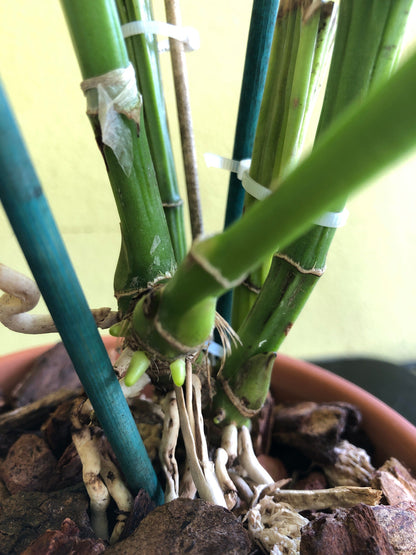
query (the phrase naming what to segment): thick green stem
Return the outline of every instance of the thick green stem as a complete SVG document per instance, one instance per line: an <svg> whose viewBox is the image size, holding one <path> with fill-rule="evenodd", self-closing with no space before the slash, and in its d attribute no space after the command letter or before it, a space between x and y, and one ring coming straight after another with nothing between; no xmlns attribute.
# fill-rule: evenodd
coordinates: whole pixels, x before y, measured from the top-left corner
<svg viewBox="0 0 416 555"><path fill-rule="evenodd" d="M98 144L103 153L121 221L122 245L114 282L115 291L119 301L119 307L122 312L128 311L132 298L149 283L172 272L175 267L175 260L154 171L146 136L145 126L142 124L138 140L136 123L127 119L124 115L117 115L118 133L118 143L124 141L131 146L131 168L127 170L121 166L112 146L103 145L102 127L100 121L100 115L91 115L90 118ZM115 6L110 0L97 0L93 3L80 0L61 0L84 80L98 76L120 68L126 68L129 62ZM87 91L88 104L97 100L98 88Z"/></svg>
<svg viewBox="0 0 416 555"><path fill-rule="evenodd" d="M258 203L249 210L245 216L222 233L195 244L173 278L167 284L154 305L150 300L147 313L153 313L158 323L178 341L191 347L192 331L195 322L187 319L188 314L196 315L192 309L199 303L207 302L239 282L266 257L271 256L279 248L285 248L307 231L317 217L360 187L365 181L373 177L416 145L416 110L413 99L416 92L416 53L407 61L387 83L371 92L361 105L351 105L321 137L311 154L280 182L271 185L279 185L266 201ZM139 325L136 330L139 336L144 332L140 324L145 320L139 320ZM212 323L213 316L205 313L203 318ZM176 347L170 343L170 356ZM154 333L159 332L154 325ZM330 179L331 187L326 186Z"/></svg>
<svg viewBox="0 0 416 555"><path fill-rule="evenodd" d="M267 79L255 140L250 176L265 187L270 187L271 180L279 178L299 161L316 98L316 90L321 80L321 73L327 59L334 30L335 15L332 4L324 4L315 8L311 3L283 1L280 6ZM232 322L234 327L238 328L254 303L257 295L269 271L270 264L268 260L250 274L244 285L235 291ZM246 195L245 204L246 210L257 201L250 195Z"/></svg>
<svg viewBox="0 0 416 555"><path fill-rule="evenodd" d="M390 12L379 49L377 61L374 67L372 79L373 83L383 82L390 74L391 70L396 67L401 51L403 37L410 11L414 0L399 0L390 4Z"/></svg>
<svg viewBox="0 0 416 555"><path fill-rule="evenodd" d="M283 112L284 118L281 131L281 140L278 141L274 159L272 178L278 178L300 158L300 148L303 144L304 137L299 136L303 128L302 123L305 113L312 108L306 105L308 99L314 58L320 20L320 10L315 11L310 17L306 18L304 10L298 9L297 18L302 21L296 22L299 36L297 42L297 54L291 59L291 66L287 78L286 104Z"/></svg>
<svg viewBox="0 0 416 555"><path fill-rule="evenodd" d="M275 259L264 287L252 309L238 331L242 343L228 359L223 370L224 378L229 379L238 374L241 362L257 353L275 349L280 345L325 268L325 259L336 229L319 226L313 226L307 233L286 248L281 250ZM392 51L387 58L384 54L380 60L380 53L386 54L382 47L389 10L387 3L380 4L375 0L371 7L370 3L345 3L340 12L339 29L336 40L333 60L318 135L330 127L336 117L354 101L361 100L373 84L374 67L378 67L377 78L378 83L391 72L396 55ZM235 418L233 404L230 399L221 405L221 410L229 413L231 418ZM366 24L371 31L371 35L367 32L364 45L361 37ZM260 328L262 332L261 350L255 338ZM358 58L357 54L362 45L365 49ZM250 398L249 390L245 389L242 393ZM261 379L268 380L265 374ZM280 289L275 290L274 285Z"/></svg>
<svg viewBox="0 0 416 555"><path fill-rule="evenodd" d="M143 95L144 115L147 134L158 185L172 242L177 261L182 260L186 252L186 246L183 210L183 202L180 198L168 125L158 55L157 37L149 34L136 34L126 38L126 44L129 57L135 69L139 88ZM149 21L153 20L149 0L116 0L121 23L125 24L136 21Z"/></svg>

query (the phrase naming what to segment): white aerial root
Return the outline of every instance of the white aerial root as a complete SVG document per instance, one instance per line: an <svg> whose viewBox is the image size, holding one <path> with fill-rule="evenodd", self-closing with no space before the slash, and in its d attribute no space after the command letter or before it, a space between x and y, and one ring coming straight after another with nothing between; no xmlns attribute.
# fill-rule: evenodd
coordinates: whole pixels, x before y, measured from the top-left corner
<svg viewBox="0 0 416 555"><path fill-rule="evenodd" d="M226 465L228 461L228 455L226 451L222 448L218 448L216 451L215 462L215 473L221 488L224 494L225 499L227 507L230 511L234 508L238 500L238 493L236 488L228 473Z"/></svg>
<svg viewBox="0 0 416 555"><path fill-rule="evenodd" d="M194 375L192 377L194 398L192 401L193 411L195 415L195 434L193 434L188 413L182 388L175 386L176 397L177 401L180 419L180 423L188 460L192 477L201 498L221 506L226 507L226 503L222 492L213 468L213 463L209 460L205 436L203 428L203 423L200 398L201 392L201 385L198 377Z"/></svg>
<svg viewBox="0 0 416 555"><path fill-rule="evenodd" d="M238 457L240 465L242 466L247 474L247 476L257 484L273 484L274 480L270 475L263 467L258 460L253 449L250 433L246 426L242 426L238 435Z"/></svg>
<svg viewBox="0 0 416 555"><path fill-rule="evenodd" d="M28 334L38 334L56 332L56 327L50 315L41 315L28 313L37 305L40 298L40 292L35 282L26 276L0 263L0 290L6 292L0 298L0 322L13 331ZM110 327L118 321L118 313L106 307L105 308L93 309L92 313L96 322L97 326L103 329Z"/></svg>
<svg viewBox="0 0 416 555"><path fill-rule="evenodd" d="M235 470L230 469L228 472L229 476L233 482L237 489L238 493L240 497L247 505L251 504L251 501L253 497L253 491L245 480L240 473Z"/></svg>
<svg viewBox="0 0 416 555"><path fill-rule="evenodd" d="M192 378L193 372L191 359L188 356L185 360L186 369L185 386L185 404L188 415L190 427L193 435L195 434L195 424L193 412L192 401L193 396L192 393L193 389L192 382ZM197 489L193 480L188 454L186 457L185 467L180 484L180 497L185 497L193 500L197 492Z"/></svg>
<svg viewBox="0 0 416 555"><path fill-rule="evenodd" d="M122 481L120 474L93 427L82 423L83 418L92 412L91 402L80 400L74 404L71 417L71 422L73 427L72 434L73 441L79 455L83 469L83 480L90 498L91 520L92 527L97 536L103 539L108 539L108 523L106 511L110 501L110 495L114 500L120 512L116 524L110 538L110 543L117 541L124 527L127 513L131 511L133 504L133 499L129 491Z"/></svg>
<svg viewBox="0 0 416 555"><path fill-rule="evenodd" d="M239 494L248 505L253 498L253 490L244 478L247 477L251 484L265 486L273 483L273 479L260 464L255 456L249 431L245 426L238 433L236 425L225 426L222 436L221 447L217 449L215 457L215 467L209 459L205 436L201 402L201 384L199 378L192 374L191 363L187 360L186 381L186 387L185 396L182 388L175 387L181 428L187 455L186 471L181 481L180 494L191 498L195 495L192 486L193 481L201 498L226 507L231 510L237 503ZM227 471L227 466L231 467L238 456L239 466Z"/></svg>
<svg viewBox="0 0 416 555"><path fill-rule="evenodd" d="M195 434L195 423L193 405L193 373L192 362L189 356L185 360L186 371L185 382L185 398L186 410L188 415L190 427L193 435Z"/></svg>
<svg viewBox="0 0 416 555"><path fill-rule="evenodd" d="M179 475L177 462L175 456L175 452L180 426L175 391L168 393L162 402L162 407L165 413L162 436L161 442L159 448L159 456L164 473L166 477L165 502L171 501L177 498L179 494Z"/></svg>
<svg viewBox="0 0 416 555"><path fill-rule="evenodd" d="M221 439L221 447L227 452L228 458L228 465L231 466L238 455L238 432L237 428L235 424L229 424L223 429Z"/></svg>
<svg viewBox="0 0 416 555"><path fill-rule="evenodd" d="M193 480L190 465L187 456L185 466L180 482L179 492L179 496L182 498L194 499L197 492L197 489Z"/></svg>

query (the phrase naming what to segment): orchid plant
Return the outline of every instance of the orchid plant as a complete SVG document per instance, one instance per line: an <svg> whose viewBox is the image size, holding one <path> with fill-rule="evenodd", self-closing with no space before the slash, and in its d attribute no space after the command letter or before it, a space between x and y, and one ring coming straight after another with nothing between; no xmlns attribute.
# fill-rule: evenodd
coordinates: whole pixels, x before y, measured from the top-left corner
<svg viewBox="0 0 416 555"><path fill-rule="evenodd" d="M170 46L181 131L193 243L186 246L183 206L179 194L165 107L156 40L149 26L153 22L150 0L61 0L83 78L82 86L93 133L104 160L120 218L121 248L113 282L118 312L89 310L7 103L1 98L0 196L38 285L1 265L0 286L6 293L0 300L0 319L5 325L24 332L59 330L90 401L74 413L75 442L86 471L91 465L92 442L86 450L83 417L93 409L115 453L127 485L115 498L123 510L131 506L131 495L144 487L156 502L196 495L232 509L238 497L233 462L237 459L245 474L258 485L273 481L254 456L249 433L250 421L258 415L266 398L275 354L325 268L326 255L337 228L343 223L347 197L415 145L416 55L397 69L400 45L412 0L342 0L338 3L318 0L264 0L254 0L232 163L226 162L239 174L231 176L224 233L204 237L194 158L183 43L172 37ZM160 456L165 485L164 495L127 403L150 379L159 393L164 414ZM107 499L111 488L97 473L94 487L89 486L98 532L106 537L105 505L98 502L93 488ZM306 157L301 156L320 87L326 82L326 89L314 146ZM123 349L114 371L95 326L99 325L123 340ZM204 429L214 426L222 430L214 465L209 458ZM175 456L175 444L181 430L188 460L180 477ZM54 320L29 315L41 292ZM165 0L168 23L181 25L177 0ZM108 457L101 455L101 469L109 467ZM115 541L123 527L119 522L112 536Z"/></svg>

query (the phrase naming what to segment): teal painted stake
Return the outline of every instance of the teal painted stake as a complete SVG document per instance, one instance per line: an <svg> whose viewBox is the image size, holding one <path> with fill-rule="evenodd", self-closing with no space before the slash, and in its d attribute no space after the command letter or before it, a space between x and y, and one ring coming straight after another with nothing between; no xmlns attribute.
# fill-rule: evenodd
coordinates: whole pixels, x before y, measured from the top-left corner
<svg viewBox="0 0 416 555"><path fill-rule="evenodd" d="M258 118L264 89L274 30L279 4L279 0L254 0L251 17L239 106L233 153L233 159L239 161L251 157ZM236 174L231 173L230 177L224 227L226 228L241 216L244 202L244 190ZM217 308L218 312L229 322L231 321L232 299L232 292L230 291L218 299Z"/></svg>
<svg viewBox="0 0 416 555"><path fill-rule="evenodd" d="M134 494L141 488L145 488L157 504L163 503L163 495L155 473L119 384L72 266L48 204L30 160L0 83L0 198L14 231L65 346L105 433L116 455L128 484Z"/></svg>

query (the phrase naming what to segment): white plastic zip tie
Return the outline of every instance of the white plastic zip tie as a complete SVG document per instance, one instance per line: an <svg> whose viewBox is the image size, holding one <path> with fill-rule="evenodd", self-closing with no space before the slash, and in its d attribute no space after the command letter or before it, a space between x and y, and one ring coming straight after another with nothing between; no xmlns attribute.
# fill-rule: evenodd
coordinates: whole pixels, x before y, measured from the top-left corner
<svg viewBox="0 0 416 555"><path fill-rule="evenodd" d="M269 196L273 192L256 181L249 175L249 170L245 170L242 176L242 185L246 192L250 194L250 195L258 200L263 200Z"/></svg>
<svg viewBox="0 0 416 555"><path fill-rule="evenodd" d="M249 174L251 159L245 159L239 162L213 153L205 153L204 157L207 166L226 170L237 174L238 179L242 180L242 185L246 192L258 200L264 200L273 192L253 179ZM312 222L316 225L324 227L335 228L341 227L345 225L349 215L349 211L345 208L340 212L327 212Z"/></svg>
<svg viewBox="0 0 416 555"><path fill-rule="evenodd" d="M343 227L346 223L349 215L349 212L345 207L344 210L340 212L328 212L324 213L321 217L317 218L313 223L322 227L335 228Z"/></svg>
<svg viewBox="0 0 416 555"><path fill-rule="evenodd" d="M208 352L213 355L219 358L222 358L224 354L224 350L222 346L219 344L215 342L210 342L208 345Z"/></svg>
<svg viewBox="0 0 416 555"><path fill-rule="evenodd" d="M242 181L242 186L250 195L259 200L262 200L270 195L271 191L257 182L249 176L249 170L251 163L251 159L244 159L240 161L237 161L223 157L219 155L211 153L205 153L204 155L205 161L208 167L213 167L226 170L237 174L238 179Z"/></svg>
<svg viewBox="0 0 416 555"><path fill-rule="evenodd" d="M207 167L212 167L220 169L224 169L232 173L236 173L239 180L242 180L243 173L249 169L251 163L251 159L244 159L240 161L236 161L213 153L205 153L204 157Z"/></svg>
<svg viewBox="0 0 416 555"><path fill-rule="evenodd" d="M119 68L99 76L84 80L80 86L87 98L87 114L98 115L102 136L102 142L112 149L120 165L127 176L131 173L133 162L133 145L130 131L125 125L120 115L121 114L135 121L139 126L142 100L137 88L134 67L130 64L125 68Z"/></svg>
<svg viewBox="0 0 416 555"><path fill-rule="evenodd" d="M184 43L185 51L194 51L200 48L200 36L196 28L185 26L178 26L164 22L156 21L134 21L124 24L121 26L124 38L127 38L139 34L150 34L161 35L178 40ZM163 40L158 43L158 48L159 52L169 51L169 40Z"/></svg>

